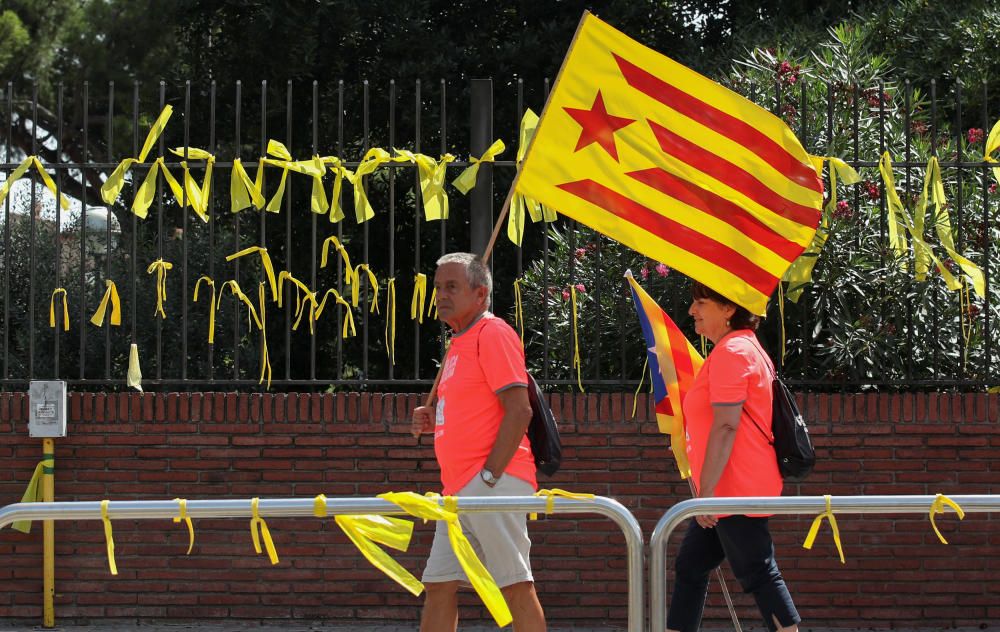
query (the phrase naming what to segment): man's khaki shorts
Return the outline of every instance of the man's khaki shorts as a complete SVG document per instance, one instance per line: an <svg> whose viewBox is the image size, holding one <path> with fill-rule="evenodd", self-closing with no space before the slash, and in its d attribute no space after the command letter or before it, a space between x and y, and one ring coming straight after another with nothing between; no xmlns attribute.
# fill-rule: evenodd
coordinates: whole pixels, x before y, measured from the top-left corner
<svg viewBox="0 0 1000 632"><path fill-rule="evenodd" d="M527 532L526 515L502 512L460 514L459 518L463 531L476 553L500 588L523 582L533 581L529 560L530 542ZM431 550L422 579L426 583L460 581L465 585L469 585L467 577L454 553L448 536L447 523L438 520ZM525 481L505 473L493 489L488 487L478 475L459 492L457 496L531 496L534 492L532 486Z"/></svg>

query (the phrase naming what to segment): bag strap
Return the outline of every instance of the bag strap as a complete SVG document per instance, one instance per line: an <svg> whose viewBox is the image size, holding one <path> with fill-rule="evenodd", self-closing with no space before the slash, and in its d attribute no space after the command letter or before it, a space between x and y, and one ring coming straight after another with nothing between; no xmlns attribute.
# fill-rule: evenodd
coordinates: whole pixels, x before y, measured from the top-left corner
<svg viewBox="0 0 1000 632"><path fill-rule="evenodd" d="M769 445L774 445L773 438L770 438L753 416L748 409L744 405L743 409L747 411L748 416L754 425L765 439ZM754 345L759 353L766 369L768 365L766 353L763 350L756 338L755 333L751 339ZM777 380L777 377L773 369L769 369L772 379L772 390L774 387L773 382Z"/></svg>

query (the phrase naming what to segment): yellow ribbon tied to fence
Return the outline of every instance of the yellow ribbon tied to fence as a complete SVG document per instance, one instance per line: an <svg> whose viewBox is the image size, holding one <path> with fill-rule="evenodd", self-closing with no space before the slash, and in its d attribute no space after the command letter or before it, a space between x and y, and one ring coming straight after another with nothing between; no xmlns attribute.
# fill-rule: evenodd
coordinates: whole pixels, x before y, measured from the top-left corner
<svg viewBox="0 0 1000 632"><path fill-rule="evenodd" d="M262 343L262 352L261 371L259 380L259 384L264 382L265 372L267 380L267 388L270 388L272 376L272 370L269 359L266 324L266 308L264 284L261 281L258 286L259 313L260 319L260 328Z"/></svg>
<svg viewBox="0 0 1000 632"><path fill-rule="evenodd" d="M584 392L582 385L582 364L579 345L578 326L577 294L575 285L570 285L571 309L573 333L574 353L572 365L576 369L578 377L578 385L580 392Z"/></svg>
<svg viewBox="0 0 1000 632"><path fill-rule="evenodd" d="M266 201L262 194L264 173L264 163L263 158L258 161L257 172L255 179L251 180L245 169L240 158L234 158L231 172L230 185L231 212L236 213L251 206L258 210L264 208Z"/></svg>
<svg viewBox="0 0 1000 632"><path fill-rule="evenodd" d="M207 223L209 219L208 210L215 156L207 151L196 147L179 147L170 149L172 153L184 159L181 163L184 174L184 187L187 205L191 207L202 221ZM202 185L198 185L190 172L188 160L206 161L205 173Z"/></svg>
<svg viewBox="0 0 1000 632"><path fill-rule="evenodd" d="M334 174L334 180L331 189L329 204L329 219L331 223L340 222L345 216L341 201L342 196L343 182L345 175L350 181L354 174L349 170L345 168L343 162L339 157L327 156L322 159L327 168Z"/></svg>
<svg viewBox="0 0 1000 632"><path fill-rule="evenodd" d="M283 298L283 284L286 279L292 283L296 289L296 302L295 321L292 327L293 330L297 330L303 317L308 313L309 319L310 333L314 334L315 330L314 326L318 304L316 298L316 292L312 291L307 285L297 279L289 271L281 271L278 277L279 295L278 306L281 307ZM308 302L309 308L307 313L305 307Z"/></svg>
<svg viewBox="0 0 1000 632"><path fill-rule="evenodd" d="M105 317L109 304L111 308L111 312L109 321L110 325L121 326L121 309L120 300L114 280L105 280L106 290L104 295L96 311L91 319L92 324L99 327L103 326Z"/></svg>
<svg viewBox="0 0 1000 632"><path fill-rule="evenodd" d="M446 522L450 542L458 560L470 582L490 612L498 626L502 627L511 623L512 619L509 609L497 584L479 559L462 530L458 517L457 499L453 497L443 497L444 507L438 505L438 495L421 496L412 492L389 492L377 496L397 505L409 514L425 520L442 520Z"/></svg>
<svg viewBox="0 0 1000 632"><path fill-rule="evenodd" d="M208 275L203 275L197 280L193 296L193 300L196 304L198 300L199 287L203 281L211 288L212 295L209 308L209 321L208 344L214 344L216 305L216 290L214 281Z"/></svg>
<svg viewBox="0 0 1000 632"><path fill-rule="evenodd" d="M424 154L413 153L409 151L396 149L397 161L405 160L414 163L417 167L424 212L425 221L444 220L448 219L449 213L449 199L444 187L447 166L456 159L451 153L445 153L438 161Z"/></svg>
<svg viewBox="0 0 1000 632"><path fill-rule="evenodd" d="M993 127L988 135L984 150L984 162L997 163L997 160L993 158L993 154L1000 148L1000 120ZM993 167L992 170L995 178L1000 184L1000 167Z"/></svg>
<svg viewBox="0 0 1000 632"><path fill-rule="evenodd" d="M259 498L255 497L251 499L251 505L252 517L250 523L250 528L252 540L255 552L259 554L262 552L260 540L263 539L265 549L272 565L278 564L279 560L268 528L265 520L259 516Z"/></svg>
<svg viewBox="0 0 1000 632"><path fill-rule="evenodd" d="M930 508L929 517L932 527L939 540L944 544L949 544L939 530L935 522L935 515L945 513L945 507L949 507L954 510L960 520L964 519L965 512L958 504L943 494L936 494L935 500L932 503Z"/></svg>
<svg viewBox="0 0 1000 632"><path fill-rule="evenodd" d="M908 250L906 236L901 228L907 224L905 220L906 212L896 190L889 151L885 151L880 160L879 169L885 185L887 204L887 220L890 246L897 257L903 258Z"/></svg>
<svg viewBox="0 0 1000 632"><path fill-rule="evenodd" d="M266 248L258 246L253 246L227 256L225 261L231 261L237 258L256 253L260 255L261 260L271 292L272 300L278 301L278 293L275 275L272 263L270 257Z"/></svg>
<svg viewBox="0 0 1000 632"><path fill-rule="evenodd" d="M352 336L356 336L356 331L353 316L352 308L349 302L345 299L334 289L328 289L316 310L315 318L318 320L325 308L327 300L331 294L335 297L336 303L344 306L346 317L343 324L342 333L342 338L347 339L349 329Z"/></svg>
<svg viewBox="0 0 1000 632"><path fill-rule="evenodd" d="M579 500L589 500L593 501L596 497L593 493L575 493L555 488L553 489L540 489L534 495L537 497L542 497L546 498L546 504L545 515L551 515L554 510L554 501L556 497L560 497ZM531 520L537 520L537 513L533 513L529 515Z"/></svg>
<svg viewBox="0 0 1000 632"><path fill-rule="evenodd" d="M156 181L158 174L162 172L165 181L176 199L179 206L183 207L185 196L181 185L170 172L163 157L158 157L153 163L146 177L136 193L131 209L134 214L141 219L145 219L148 215L148 209L153 203L156 192Z"/></svg>
<svg viewBox="0 0 1000 632"><path fill-rule="evenodd" d="M553 210L540 204L537 200L528 197L516 190L511 202L510 213L508 217L507 232L508 238L519 247L522 243L526 209L534 224L541 221L550 222L555 221L557 216ZM516 160L517 168L519 170L536 129L540 118L529 108L525 112L521 120L519 134L519 142Z"/></svg>
<svg viewBox="0 0 1000 632"><path fill-rule="evenodd" d="M374 289L374 297L371 303L369 312L379 313L379 301L378 299L380 287L377 278L374 273L367 264L362 263L357 265L353 271L352 298L352 305L357 308L359 304L360 278L359 274L362 270L366 272L370 283Z"/></svg>
<svg viewBox="0 0 1000 632"><path fill-rule="evenodd" d="M187 499L175 498L174 501L178 502L179 511L179 515L173 518L173 523L179 523L183 521L187 527L189 535L189 547L187 550L186 555L188 555L192 552L195 539L193 525L191 519L187 514Z"/></svg>
<svg viewBox="0 0 1000 632"><path fill-rule="evenodd" d="M322 178L326 170L323 160L318 155L309 160L299 161L294 160L285 145L278 141L269 138L267 149L267 155L274 158L264 158L262 162L282 169L282 173L278 188L271 200L267 203L266 210L270 212L279 212L289 171L294 171L312 177L313 183L311 206L314 212L324 212L328 205L325 192L322 185Z"/></svg>
<svg viewBox="0 0 1000 632"><path fill-rule="evenodd" d="M524 327L523 304L521 284L521 279L519 278L514 280L513 285L515 305L515 314L514 312L515 327L517 327L522 344L524 339Z"/></svg>
<svg viewBox="0 0 1000 632"><path fill-rule="evenodd" d="M44 474L54 474L54 454L48 453L44 453L41 461L34 468L33 473L23 494L20 502L24 503L41 502L43 498L42 493L42 478ZM11 526L14 530L27 534L30 533L32 521L30 520L15 521Z"/></svg>
<svg viewBox="0 0 1000 632"><path fill-rule="evenodd" d="M505 151L506 147L502 140L498 139L478 158L470 157L470 164L451 184L463 194L467 194L476 184L480 167L484 163L494 162L497 155Z"/></svg>
<svg viewBox="0 0 1000 632"><path fill-rule="evenodd" d="M143 390L141 385L142 377L137 344L133 343L130 347L129 359L126 376L126 383L127 387L135 389L142 393Z"/></svg>
<svg viewBox="0 0 1000 632"><path fill-rule="evenodd" d="M45 170L39 159L34 155L30 155L23 160L20 164L8 177L0 186L0 204L4 201L15 182L22 177L31 166L35 167L44 184L57 200L59 204L63 209L68 210L70 205L66 197L60 194L53 180Z"/></svg>
<svg viewBox="0 0 1000 632"><path fill-rule="evenodd" d="M385 341L387 356L391 365L395 364L396 312L396 299L395 278L393 277L387 281L387 299L386 312Z"/></svg>
<svg viewBox="0 0 1000 632"><path fill-rule="evenodd" d="M377 545L381 544L403 552L407 551L412 537L413 526L412 522L398 518L375 515L361 515L357 516L339 515L334 517L338 525L368 561L415 596L419 595L424 589L424 585ZM319 494L314 501L314 515L321 518L327 516L326 496Z"/></svg>
<svg viewBox="0 0 1000 632"><path fill-rule="evenodd" d="M411 300L411 305L410 314L411 320L416 320L421 324L423 323L424 313L424 309L426 302L427 276L423 273L416 273L413 294Z"/></svg>
<svg viewBox="0 0 1000 632"><path fill-rule="evenodd" d="M172 113L172 106L166 105L159 115L148 133L143 146L138 156L123 159L101 187L102 198L106 204L112 205L117 199L124 185L124 177L133 165L139 163L144 163L153 146L165 127Z"/></svg>
<svg viewBox="0 0 1000 632"><path fill-rule="evenodd" d="M432 291L427 310L427 316L430 316L433 310L434 316L435 321L438 315L436 301L436 294L437 290L435 286Z"/></svg>
<svg viewBox="0 0 1000 632"><path fill-rule="evenodd" d="M58 296L61 296L63 309L63 327L64 331L69 331L70 325L67 298L67 293L65 288L60 287L53 290L50 300L49 325L53 329L57 327L55 304Z"/></svg>
<svg viewBox="0 0 1000 632"><path fill-rule="evenodd" d="M351 285L354 280L355 271L351 263L350 257L345 247L336 236L330 236L324 241L321 251L321 260L320 267L325 268L328 263L328 255L329 247L332 245L341 256L344 263L345 277L345 281L347 285Z"/></svg>
<svg viewBox="0 0 1000 632"><path fill-rule="evenodd" d="M353 186L354 194L354 206L357 223L362 223L374 217L374 211L371 205L364 187L364 177L373 173L381 166L386 163L392 161L392 157L386 150L376 147L368 150L354 172L345 171L345 175Z"/></svg>
<svg viewBox="0 0 1000 632"><path fill-rule="evenodd" d="M159 314L163 320L166 318L163 304L167 297L166 288L166 273L173 268L173 264L162 259L157 259L150 264L147 269L148 274L157 273L156 290L156 296L157 302L154 314Z"/></svg>
<svg viewBox="0 0 1000 632"><path fill-rule="evenodd" d="M112 575L118 575L114 554L115 547L113 539L113 532L111 523L108 514L108 510L109 500L102 500L100 504L101 510L101 518L103 525L106 542L106 549L110 571Z"/></svg>
<svg viewBox="0 0 1000 632"><path fill-rule="evenodd" d="M838 526L834 515L831 508L831 496L825 494L826 510L817 516L814 520L803 544L804 549L811 550L823 519L828 518L832 531L834 541L839 554L841 563L846 564L841 543Z"/></svg>
<svg viewBox="0 0 1000 632"><path fill-rule="evenodd" d="M216 308L220 307L225 290L229 288L232 295L247 306L248 310L248 327L252 329L256 325L258 329L262 329L262 324L257 312L256 308L250 299L241 289L236 280L230 280L225 282L219 291Z"/></svg>

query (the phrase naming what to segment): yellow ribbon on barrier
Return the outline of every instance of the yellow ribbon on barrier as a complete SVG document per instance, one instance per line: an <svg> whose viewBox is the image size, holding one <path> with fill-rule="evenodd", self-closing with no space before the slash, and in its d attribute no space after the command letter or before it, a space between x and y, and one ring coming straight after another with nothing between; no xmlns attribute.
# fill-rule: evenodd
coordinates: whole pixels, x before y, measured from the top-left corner
<svg viewBox="0 0 1000 632"><path fill-rule="evenodd" d="M998 121L991 130L987 138L984 148L984 162L997 163L997 160L993 158L993 154L1000 148L1000 121ZM995 178L1000 184L1000 167L993 167L992 170Z"/></svg>
<svg viewBox="0 0 1000 632"><path fill-rule="evenodd" d="M272 565L278 564L279 560L268 528L265 520L259 516L259 498L254 496L251 500L252 517L250 523L250 528L252 540L255 552L258 554L262 553L260 541L262 538L269 558ZM258 537L258 528L260 534Z"/></svg>
<svg viewBox="0 0 1000 632"><path fill-rule="evenodd" d="M321 268L326 268L328 261L328 255L329 247L332 245L341 256L345 267L345 283L350 286L355 279L355 271L351 264L350 256L345 248L336 236L329 236L323 243L321 250Z"/></svg>
<svg viewBox="0 0 1000 632"><path fill-rule="evenodd" d="M506 147L502 140L498 139L478 158L470 157L470 164L451 184L463 194L467 195L476 184L481 164L495 161L496 156L505 151Z"/></svg>
<svg viewBox="0 0 1000 632"><path fill-rule="evenodd" d="M230 280L225 282L219 292L217 302L217 308L221 306L223 295L227 287L236 298L247 306L248 310L248 327L252 329L256 325L258 329L262 329L263 326L257 312L256 308L250 299L241 289L236 280Z"/></svg>
<svg viewBox="0 0 1000 632"><path fill-rule="evenodd" d="M322 177L325 173L326 169L323 159L316 155L311 160L295 161L286 147L280 142L269 138L266 154L275 158L264 158L262 162L283 169L278 189L265 208L270 212L280 212L280 207L284 192L289 171L294 171L313 178L313 184L311 206L313 212L325 213L328 205L322 183Z"/></svg>
<svg viewBox="0 0 1000 632"><path fill-rule="evenodd" d="M551 222L556 220L557 214L551 209L540 204L537 200L528 197L516 190L511 202L507 228L507 236L516 246L521 246L525 224L525 211L527 211L533 223L542 221ZM529 108L525 112L521 120L519 134L519 142L516 160L518 171L538 124L540 118Z"/></svg>
<svg viewBox="0 0 1000 632"><path fill-rule="evenodd" d="M314 499L314 508L313 512L315 517L324 518L328 516L327 499L324 494L319 494Z"/></svg>
<svg viewBox="0 0 1000 632"><path fill-rule="evenodd" d="M173 264L162 259L157 259L148 266L147 271L148 274L157 273L156 292L157 303L154 314L159 314L163 320L166 316L162 303L166 300L167 295L166 290L166 273L173 268Z"/></svg>
<svg viewBox="0 0 1000 632"><path fill-rule="evenodd" d="M186 160L182 160L181 164L184 174L184 190L186 194L187 205L191 207L202 221L207 223L210 219L208 213L208 203L210 198L211 186L214 164L216 160L214 155L203 149L192 147L180 147L169 149L173 153L182 158L186 156ZM191 174L187 160L206 160L205 173L202 185L198 185Z"/></svg>
<svg viewBox="0 0 1000 632"><path fill-rule="evenodd" d="M409 151L396 149L397 161L405 160L414 163L417 167L423 205L425 221L444 220L448 219L449 213L449 199L444 187L447 165L456 159L451 153L445 153L438 161L424 154L416 154Z"/></svg>
<svg viewBox="0 0 1000 632"><path fill-rule="evenodd" d="M50 328L56 328L56 321L55 304L57 295L61 295L63 307L63 327L64 331L69 331L70 326L69 315L67 300L67 293L65 288L60 287L53 290L50 300L50 305L49 322Z"/></svg>
<svg viewBox="0 0 1000 632"><path fill-rule="evenodd" d="M521 279L519 278L514 280L513 285L515 304L515 327L517 327L522 344L524 340L524 327L523 304L521 284Z"/></svg>
<svg viewBox="0 0 1000 632"><path fill-rule="evenodd" d="M56 198L58 203L63 209L68 210L70 205L66 197L60 194L53 180L45 170L40 160L34 155L29 155L21 163L8 177L0 186L0 203L2 203L9 193L13 185L31 166L35 167L43 182L46 187L52 194Z"/></svg>
<svg viewBox="0 0 1000 632"><path fill-rule="evenodd" d="M54 472L54 455L50 454L44 454L42 459L35 467L32 475L20 501L22 503L40 502L42 499L42 493L41 484L43 474ZM30 520L15 521L11 526L14 530L27 534L30 533L32 521Z"/></svg>
<svg viewBox="0 0 1000 632"><path fill-rule="evenodd" d="M561 489L555 488L553 489L540 489L534 495L537 497L542 497L546 498L546 504L545 515L551 515L554 510L554 499L557 497L580 500L589 500L593 501L597 495L590 493L579 493L571 492ZM537 520L537 513L533 513L529 515L531 520Z"/></svg>
<svg viewBox="0 0 1000 632"><path fill-rule="evenodd" d="M423 323L424 313L424 307L426 303L427 275L422 273L415 274L415 283L413 293L411 300L411 305L410 314L411 320L417 320L421 324Z"/></svg>
<svg viewBox="0 0 1000 632"><path fill-rule="evenodd" d="M266 247L252 246L227 256L225 261L231 261L240 257L256 253L260 255L261 260L268 282L271 292L272 300L277 301L278 297L277 285L273 266Z"/></svg>
<svg viewBox="0 0 1000 632"><path fill-rule="evenodd" d="M387 356L391 365L395 364L396 313L396 301L395 278L391 277L387 282L387 297L385 335L385 341Z"/></svg>
<svg viewBox="0 0 1000 632"><path fill-rule="evenodd" d="M833 534L833 538L839 554L841 563L846 563L841 543L838 526L834 515L831 508L831 495L825 495L826 506L826 510L817 516L814 520L803 544L803 548L810 550L812 547L823 519L828 518Z"/></svg>
<svg viewBox="0 0 1000 632"><path fill-rule="evenodd" d="M347 339L349 329L352 337L357 335L353 318L353 312L350 303L345 299L334 289L328 289L316 310L315 318L318 319L325 308L327 300L331 294L335 297L336 303L344 306L346 314L342 330L342 338Z"/></svg>
<svg viewBox="0 0 1000 632"><path fill-rule="evenodd" d="M106 542L106 550L109 564L109 568L112 575L117 575L118 573L114 555L114 551L115 547L113 537L112 525L108 516L108 510L109 500L102 500L100 504L101 510L101 519L103 523L104 531Z"/></svg>
<svg viewBox="0 0 1000 632"><path fill-rule="evenodd" d="M120 326L121 322L121 315L120 300L115 283L110 280L105 280L106 290L104 295L96 311L91 319L92 324L99 327L103 325L109 302L111 307L111 313L109 321L111 325Z"/></svg>
<svg viewBox="0 0 1000 632"><path fill-rule="evenodd" d="M633 397L633 408L631 418L636 419L637 411L638 396L643 384L648 366L648 354L644 361L643 369L640 375L640 379ZM650 384L652 389L652 380Z"/></svg>
<svg viewBox="0 0 1000 632"><path fill-rule="evenodd" d="M127 387L134 388L140 392L143 391L141 384L142 376L139 359L138 348L137 344L134 343L130 345L129 361L127 369L126 380Z"/></svg>
<svg viewBox="0 0 1000 632"><path fill-rule="evenodd" d="M214 344L216 301L216 290L214 281L208 275L203 275L197 280L193 296L193 302L197 303L199 288L203 280L211 288L212 294L209 310L209 321L208 344Z"/></svg>
<svg viewBox="0 0 1000 632"><path fill-rule="evenodd" d="M502 627L512 623L512 617L502 594L495 581L479 559L462 530L457 513L457 500L453 497L444 497L445 507L441 507L436 500L441 497L435 495L426 497L410 492L389 492L377 496L395 504L411 515L426 520L442 520L446 522L450 542L457 558L470 582L490 612L498 626Z"/></svg>
<svg viewBox="0 0 1000 632"><path fill-rule="evenodd" d="M162 171L164 179L176 199L179 206L183 207L184 194L180 183L176 180L167 167L163 157L158 157L153 163L135 196L131 209L134 214L141 219L145 219L148 215L148 209L153 203L156 191L156 181L158 174Z"/></svg>
<svg viewBox="0 0 1000 632"><path fill-rule="evenodd" d="M374 217L374 212L364 187L364 176L372 174L382 165L393 160L391 155L383 149L375 147L368 150L362 159L354 173L345 170L344 174L352 184L354 192L354 205L357 223L362 223Z"/></svg>
<svg viewBox="0 0 1000 632"><path fill-rule="evenodd" d="M293 283L296 289L296 304L295 321L292 327L293 330L297 330L303 317L308 313L309 317L310 334L316 333L314 327L318 305L316 298L316 292L312 291L307 285L297 279L289 271L283 271L279 273L278 279L279 295L278 306L282 307L283 291L283 284L286 279ZM307 303L309 304L309 309L307 313L305 308Z"/></svg>
<svg viewBox="0 0 1000 632"><path fill-rule="evenodd" d="M353 176L353 172L345 168L340 158L329 156L321 158L327 167L334 175L334 179L331 189L329 204L329 219L332 224L341 221L345 216L341 202L343 185L343 181L346 175L350 181Z"/></svg>
<svg viewBox="0 0 1000 632"><path fill-rule="evenodd" d="M432 291L427 311L427 316L430 316L433 309L434 315L434 319L436 320L438 315L436 301L436 292L437 290L435 286Z"/></svg>
<svg viewBox="0 0 1000 632"><path fill-rule="evenodd" d="M582 385L582 364L579 346L578 325L577 298L575 285L570 285L571 308L574 346L573 367L576 369L578 377L578 385L580 392L584 392Z"/></svg>
<svg viewBox="0 0 1000 632"><path fill-rule="evenodd" d="M189 534L189 547L186 553L187 556L192 552L195 539L193 525L191 520L187 513L187 499L175 498L174 500L178 503L179 509L179 515L173 518L173 523L179 523L182 521L186 524Z"/></svg>
<svg viewBox="0 0 1000 632"><path fill-rule="evenodd" d="M965 512L958 504L946 496L938 493L931 505L929 515L933 530L941 542L947 545L948 543L937 527L935 521L935 514L941 514L945 513L945 506L949 507L954 510L960 520L964 519Z"/></svg>
<svg viewBox="0 0 1000 632"><path fill-rule="evenodd" d="M266 308L264 284L261 281L258 286L259 313L260 319L260 327L262 342L262 351L261 372L258 384L264 383L265 372L267 379L267 388L270 388L272 376L272 369L269 360L269 356L267 340L266 319Z"/></svg>
<svg viewBox="0 0 1000 632"><path fill-rule="evenodd" d="M244 167L240 158L235 158L232 165L230 184L231 212L236 213L251 206L258 210L264 208L266 201L262 194L264 165L263 157L258 162L257 173L255 179L251 180Z"/></svg>
<svg viewBox="0 0 1000 632"><path fill-rule="evenodd" d="M358 307L359 303L360 280L359 273L362 269L367 273L369 281L374 289L374 298L371 303L369 312L379 313L378 298L380 287L376 276L367 264L362 263L357 265L353 272L354 283L352 285L352 303L354 307Z"/></svg>
<svg viewBox="0 0 1000 632"><path fill-rule="evenodd" d="M172 113L172 105L166 105L161 112L147 134L144 144L138 156L123 159L101 187L102 198L106 204L111 205L116 201L124 185L124 177L133 165L139 163L144 163L153 146L165 127Z"/></svg>

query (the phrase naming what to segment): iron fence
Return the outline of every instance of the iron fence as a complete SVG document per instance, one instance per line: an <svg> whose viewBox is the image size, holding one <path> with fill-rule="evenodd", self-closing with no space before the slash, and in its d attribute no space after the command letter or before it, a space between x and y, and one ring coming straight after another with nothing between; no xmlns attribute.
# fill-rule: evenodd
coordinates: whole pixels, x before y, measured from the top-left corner
<svg viewBox="0 0 1000 632"><path fill-rule="evenodd" d="M74 86L39 96L39 87L7 84L0 100L1 173L8 177L27 155L37 155L71 205L63 212L32 170L3 202L2 388L18 389L32 379L64 379L77 389L123 386L130 344L138 345L146 386L183 389L226 388L257 390L265 346L274 371L269 387L282 390L361 389L420 390L432 383L445 332L425 307L422 320L408 318L418 272L432 278L436 257L453 250L483 251L514 172L519 120L529 105L539 113L550 85L531 87L515 79L390 83L381 93L368 84L321 83L222 87L215 84ZM857 323L836 323L807 304L773 303L761 334L792 383L806 389L851 391L870 387L980 389L993 383L994 309L990 259L997 226L989 163L970 154L960 85L952 100L919 97L906 85L891 99L884 88L802 83L793 88L749 89L749 97L789 120L808 151L818 155L840 155L863 173L878 167L881 151L896 149L904 200L918 194L928 151L948 174L957 246L983 269L986 293L953 309L948 293L913 289L915 300L857 306L851 313L878 321L881 334L897 340L886 357L831 360L830 341L858 332ZM494 311L513 320L516 308L512 283L523 282L524 333L530 366L549 387L597 390L635 389L642 376L644 347L619 270L638 265L648 273L648 289L685 328L687 296L683 280L569 220L529 225L521 248L501 238L492 262L495 276ZM417 166L390 162L363 183L377 214L370 222L354 223L347 184L340 196L348 219L335 223L309 210L310 186L293 174L288 178L280 212L229 211L228 185L235 158L253 173L272 138L283 142L296 158L336 154L352 170L373 146L459 156L448 170L450 180L486 150L496 137L507 141L507 151L493 163L482 163L477 185L466 198L450 187L451 217L444 221L424 221ZM266 339L255 330L242 303L226 294L219 304L215 343L207 343L208 301L192 301L196 282L204 274L219 288L230 278L249 290L265 278L259 263L225 257L250 246L266 246L278 270L287 270L318 293L330 288L350 295L344 268L320 268L320 250L331 235L376 274L378 289L360 274L357 336L344 338L345 310L298 327L292 285L283 287L283 307L265 323ZM160 179L149 217L142 221L128 210L137 188L160 156L166 169L179 173L185 160L167 153L170 147L202 147L217 157L208 208L212 221L202 223L167 194ZM136 156L152 119L169 103L177 111L148 160L132 167L132 179L114 205L104 205L97 190L124 157ZM89 324L108 279L122 288L122 327ZM166 319L155 317L156 277L143 269L156 259L174 263L166 279ZM51 292L63 286L72 315L69 332L44 320L56 304ZM879 182L875 217L879 244L886 244L888 218L884 185ZM565 292L570 286L583 287L576 329ZM872 255L872 268L894 273L885 248ZM864 191L856 188L840 198L856 209L864 205ZM266 172L265 195L273 194L277 171ZM990 119L985 106L975 122L988 130ZM387 304L388 279L396 289L396 304ZM191 173L201 181L205 165L192 162ZM579 377L572 366L577 350L584 360ZM881 370L877 363L899 360L899 368ZM836 287L829 286L823 300L836 301ZM921 350L897 359L906 344ZM861 231L850 239L875 241Z"/></svg>

